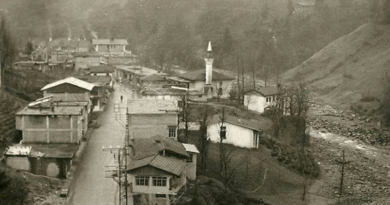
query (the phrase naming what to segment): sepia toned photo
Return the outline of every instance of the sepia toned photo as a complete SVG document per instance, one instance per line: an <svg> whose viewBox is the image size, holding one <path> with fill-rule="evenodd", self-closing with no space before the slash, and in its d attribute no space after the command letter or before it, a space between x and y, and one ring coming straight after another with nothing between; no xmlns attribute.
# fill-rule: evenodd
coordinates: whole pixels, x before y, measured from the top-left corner
<svg viewBox="0 0 390 205"><path fill-rule="evenodd" d="M0 205L390 205L390 0L0 0Z"/></svg>

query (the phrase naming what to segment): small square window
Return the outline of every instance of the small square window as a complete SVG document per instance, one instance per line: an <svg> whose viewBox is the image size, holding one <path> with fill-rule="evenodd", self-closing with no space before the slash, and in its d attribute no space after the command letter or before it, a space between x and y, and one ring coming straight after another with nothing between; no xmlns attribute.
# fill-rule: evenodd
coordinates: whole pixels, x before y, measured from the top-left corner
<svg viewBox="0 0 390 205"><path fill-rule="evenodd" d="M168 127L169 133L168 137L169 135L169 138L176 138L176 127Z"/></svg>

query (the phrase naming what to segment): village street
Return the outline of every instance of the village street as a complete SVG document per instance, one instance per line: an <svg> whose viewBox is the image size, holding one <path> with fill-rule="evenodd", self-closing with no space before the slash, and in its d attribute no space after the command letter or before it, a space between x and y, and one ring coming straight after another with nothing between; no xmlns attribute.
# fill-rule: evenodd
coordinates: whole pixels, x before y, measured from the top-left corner
<svg viewBox="0 0 390 205"><path fill-rule="evenodd" d="M114 165L114 156L115 150L112 154L110 151L103 151L101 147L111 147L123 146L125 133L124 121L125 117L125 109L120 109L121 113L120 117L114 113L114 106L117 101L121 108L125 108L127 100L130 96L122 91L117 83L115 86L115 91L111 93L109 101L105 109L98 118L98 122L102 125L97 129L93 130L91 137L82 157L81 162L73 179L72 185L70 189L70 196L68 197L67 204L71 205L100 204L104 205L117 204L118 196L118 187L116 182L111 178L105 178L105 172L106 166ZM123 94L123 101L119 98Z"/></svg>

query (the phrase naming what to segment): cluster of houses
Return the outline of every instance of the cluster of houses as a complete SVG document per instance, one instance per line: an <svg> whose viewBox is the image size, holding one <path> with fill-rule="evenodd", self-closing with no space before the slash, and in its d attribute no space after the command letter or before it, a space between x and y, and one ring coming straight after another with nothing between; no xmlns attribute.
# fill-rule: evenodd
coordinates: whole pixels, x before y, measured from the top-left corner
<svg viewBox="0 0 390 205"><path fill-rule="evenodd" d="M188 180L196 180L196 166L198 150L195 145L178 142L178 130L181 126L179 115L182 100L197 101L206 101L211 98L227 98L235 78L215 71L212 66L213 62L211 43L209 43L205 60L206 68L177 75L170 75L159 71L134 64L134 56L126 50L127 41L119 39L97 39L92 41L94 52L87 52L87 43L80 43L74 48L67 48L69 52L77 50L73 55L76 69L84 74L77 78L73 77L66 78L49 84L41 88L44 97L30 103L16 114L16 129L22 131L22 140L20 144L9 147L5 153L6 163L13 168L31 172L35 174L64 178L69 170L74 156L84 135L88 129L89 113L98 110L103 110L109 94L109 89L115 81L129 83L139 88L140 98L129 100L127 104L127 129L129 153L127 171L131 191L135 201L142 201L149 204L171 201L171 196L177 194L178 190L185 185ZM230 116L226 116L223 126L227 133L223 142L246 148L258 148L262 131L259 122ZM277 89L270 87L257 90L251 90L246 93L245 98L246 105L250 110L261 113L275 101ZM208 133L211 141L220 143L220 132L221 126L218 116L214 116L208 126ZM58 57L51 60L67 59ZM39 58L49 59L47 55Z"/></svg>
<svg viewBox="0 0 390 205"><path fill-rule="evenodd" d="M40 175L64 178L69 170L72 162L73 157L85 133L88 129L88 119L92 104L91 101L91 93L94 88L93 84L83 81L73 77L69 77L49 84L45 86L41 89L44 97L30 103L21 110L16 113L16 129L22 131L22 140L20 144L9 147L5 153L6 164L16 169L27 171Z"/></svg>
<svg viewBox="0 0 390 205"><path fill-rule="evenodd" d="M92 66L108 65L125 64L133 64L137 62L137 56L126 50L128 43L126 39L98 39L86 40L66 38L52 39L51 38L46 42L40 42L29 57L14 63L13 69L18 70L24 70L29 69L34 70L38 70L42 72L52 71L60 68L65 69L73 69L77 71L88 68Z"/></svg>

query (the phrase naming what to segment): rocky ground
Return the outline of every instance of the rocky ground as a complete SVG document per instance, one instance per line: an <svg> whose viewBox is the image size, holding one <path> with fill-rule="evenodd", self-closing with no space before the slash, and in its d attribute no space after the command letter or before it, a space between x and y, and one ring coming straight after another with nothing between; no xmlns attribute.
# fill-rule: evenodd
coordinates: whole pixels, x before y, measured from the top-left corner
<svg viewBox="0 0 390 205"><path fill-rule="evenodd" d="M340 195L341 168L343 163L342 150L345 150L345 160L343 188L341 201L346 200L353 201L353 204L390 204L390 168L389 163L390 159L389 138L388 131L380 127L380 124L369 118L356 114L351 111L342 111L326 105L314 104L311 109L310 122L312 127L311 134L312 138L311 140L312 152L318 162L323 169L322 174L322 181L317 193L313 193L329 198L338 198Z"/></svg>

